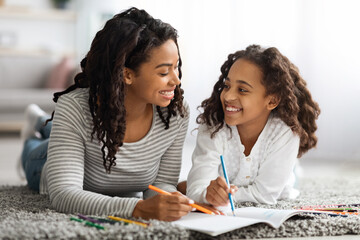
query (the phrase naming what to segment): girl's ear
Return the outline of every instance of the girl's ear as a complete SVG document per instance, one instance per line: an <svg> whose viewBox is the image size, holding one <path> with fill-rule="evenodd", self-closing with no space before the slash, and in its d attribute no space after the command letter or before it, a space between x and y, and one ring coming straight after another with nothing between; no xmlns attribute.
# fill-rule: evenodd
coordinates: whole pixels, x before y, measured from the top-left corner
<svg viewBox="0 0 360 240"><path fill-rule="evenodd" d="M123 71L123 75L125 83L125 84L130 85L133 83L134 78L135 74L133 70L129 68L124 67Z"/></svg>
<svg viewBox="0 0 360 240"><path fill-rule="evenodd" d="M280 98L276 95L269 95L268 98L269 96L269 101L267 105L268 110L270 110L270 111L274 109L278 106L280 102Z"/></svg>

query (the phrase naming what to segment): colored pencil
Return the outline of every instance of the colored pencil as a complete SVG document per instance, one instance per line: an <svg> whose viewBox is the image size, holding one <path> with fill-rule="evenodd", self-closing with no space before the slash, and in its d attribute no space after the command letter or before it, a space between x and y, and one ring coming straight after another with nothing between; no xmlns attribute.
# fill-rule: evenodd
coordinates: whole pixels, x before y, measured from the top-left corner
<svg viewBox="0 0 360 240"><path fill-rule="evenodd" d="M80 222L84 222L85 224L86 225L92 227L96 227L98 229L102 229L102 230L106 229L104 227L100 225L86 220L73 217L71 217L70 220Z"/></svg>
<svg viewBox="0 0 360 240"><path fill-rule="evenodd" d="M360 207L360 202L359 204L355 203L357 204L335 204L319 205L311 205L307 206L295 207L296 208L302 209L306 209L323 208L331 208L348 207Z"/></svg>
<svg viewBox="0 0 360 240"><path fill-rule="evenodd" d="M220 158L222 166L224 177L228 186L229 190L230 188L230 184L228 179L227 174L225 163L222 155L220 155ZM229 192L228 196L229 196L230 203L233 215L234 216L235 216L234 209L234 204L232 196L233 195Z"/></svg>
<svg viewBox="0 0 360 240"><path fill-rule="evenodd" d="M148 224L140 222L127 219L113 216L109 216L107 217L113 220L118 221L119 221L123 222L128 223L139 225L146 228L148 225Z"/></svg>
<svg viewBox="0 0 360 240"><path fill-rule="evenodd" d="M203 207L194 203L193 204L189 204L189 205L198 210L211 215L215 215L215 213L211 211L210 210ZM149 189L153 190L159 193L166 195L171 195L170 193L154 186L153 185L149 185Z"/></svg>
<svg viewBox="0 0 360 240"><path fill-rule="evenodd" d="M87 221L92 222L96 224L101 224L101 221L100 221L96 219L94 219L90 217L80 214L78 214L78 216L79 218Z"/></svg>

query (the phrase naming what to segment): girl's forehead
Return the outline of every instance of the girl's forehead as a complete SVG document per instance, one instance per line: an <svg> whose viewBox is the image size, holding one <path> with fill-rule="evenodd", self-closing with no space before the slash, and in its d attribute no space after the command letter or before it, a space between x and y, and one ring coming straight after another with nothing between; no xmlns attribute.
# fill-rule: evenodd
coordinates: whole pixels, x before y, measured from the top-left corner
<svg viewBox="0 0 360 240"><path fill-rule="evenodd" d="M260 67L248 60L244 59L237 59L233 64L230 69L227 77L233 80L246 80L244 79L236 79L239 78L245 78L250 80L255 79L260 79L260 81L263 77L263 74Z"/></svg>

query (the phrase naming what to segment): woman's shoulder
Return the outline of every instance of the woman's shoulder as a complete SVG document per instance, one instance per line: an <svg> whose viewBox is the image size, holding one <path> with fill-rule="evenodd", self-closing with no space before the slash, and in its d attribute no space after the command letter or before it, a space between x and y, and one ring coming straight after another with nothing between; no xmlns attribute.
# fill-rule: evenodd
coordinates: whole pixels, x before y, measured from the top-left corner
<svg viewBox="0 0 360 240"><path fill-rule="evenodd" d="M190 116L190 108L188 102L185 100L182 101L183 109L182 114L176 107L175 109L176 115L171 118L170 121L171 121L174 119L176 119L177 122L181 123L185 121L188 121ZM166 107L160 107L160 110L163 115L163 116L167 116L168 112L168 108Z"/></svg>
<svg viewBox="0 0 360 240"><path fill-rule="evenodd" d="M67 112L73 114L77 112L82 115L86 115L85 113L89 112L89 105L88 101L89 97L89 92L88 88L79 88L67 93L60 96L56 105L56 111L58 111L62 109Z"/></svg>
<svg viewBox="0 0 360 240"><path fill-rule="evenodd" d="M78 88L68 93L61 95L59 99L60 99L64 101L69 101L70 99L77 102L85 100L88 101L89 93L89 89L87 88Z"/></svg>

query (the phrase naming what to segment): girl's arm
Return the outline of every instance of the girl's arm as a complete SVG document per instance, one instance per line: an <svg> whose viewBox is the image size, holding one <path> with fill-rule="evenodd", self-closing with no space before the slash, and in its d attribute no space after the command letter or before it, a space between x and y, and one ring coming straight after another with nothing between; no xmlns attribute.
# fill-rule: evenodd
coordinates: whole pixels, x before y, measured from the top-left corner
<svg viewBox="0 0 360 240"><path fill-rule="evenodd" d="M300 142L299 137L292 132L290 128L278 136L277 140L272 143L268 149L264 160L260 164L257 176L252 184L245 187L239 187L237 192L235 194L235 198L237 202L241 202L248 201L269 204L275 204L277 200L287 184L290 177L293 172L297 157Z"/></svg>
<svg viewBox="0 0 360 240"><path fill-rule="evenodd" d="M183 118L177 116L178 124L174 124L172 127L177 129L177 135L170 147L167 149L161 158L159 169L156 179L152 185L169 192L176 192L178 188L176 188L178 181L181 168L182 158L182 154L184 142L187 132L189 121L189 108L188 104L184 101L184 105L185 109L188 114ZM157 195L157 193L149 189L144 192L144 199ZM172 121L176 121L176 119L171 119ZM165 131L171 131L170 130L163 130Z"/></svg>
<svg viewBox="0 0 360 240"><path fill-rule="evenodd" d="M222 132L217 133L214 138L210 137L211 133L205 125L200 125L198 131L196 146L192 156L192 167L189 173L187 181L187 196L196 201L202 203L209 203L206 199L206 189L209 185L210 181L215 179L219 176L218 171L219 166L220 162L220 157L223 153L223 144L221 140Z"/></svg>

